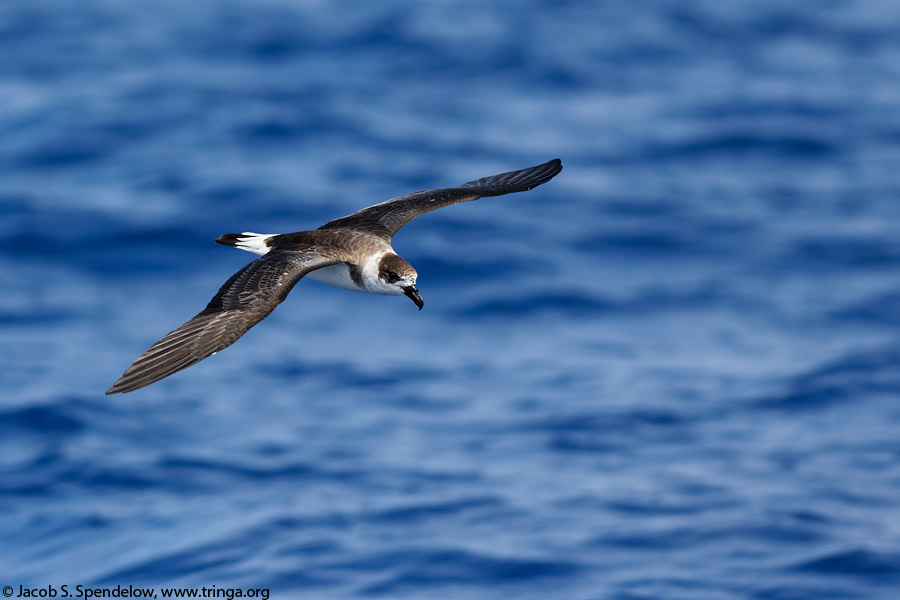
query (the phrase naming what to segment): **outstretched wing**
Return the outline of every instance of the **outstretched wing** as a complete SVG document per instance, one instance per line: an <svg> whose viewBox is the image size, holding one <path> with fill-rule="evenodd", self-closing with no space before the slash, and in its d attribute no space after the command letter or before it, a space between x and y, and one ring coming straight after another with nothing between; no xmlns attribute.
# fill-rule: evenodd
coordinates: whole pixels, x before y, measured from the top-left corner
<svg viewBox="0 0 900 600"><path fill-rule="evenodd" d="M469 182L457 187L422 191L395 198L361 210L345 217L328 222L318 229L352 228L361 229L390 238L410 220L424 213L452 204L469 201L488 196L494 196L530 190L550 180L562 170L561 159L554 159L546 163L526 169L496 175Z"/></svg>
<svg viewBox="0 0 900 600"><path fill-rule="evenodd" d="M158 341L139 357L134 362L105 394L129 392L148 385L190 366L232 344L252 327L266 317L284 299L295 284L307 273L326 266L338 264L340 260L322 253L273 251L252 262L236 273L224 284L203 311Z"/></svg>

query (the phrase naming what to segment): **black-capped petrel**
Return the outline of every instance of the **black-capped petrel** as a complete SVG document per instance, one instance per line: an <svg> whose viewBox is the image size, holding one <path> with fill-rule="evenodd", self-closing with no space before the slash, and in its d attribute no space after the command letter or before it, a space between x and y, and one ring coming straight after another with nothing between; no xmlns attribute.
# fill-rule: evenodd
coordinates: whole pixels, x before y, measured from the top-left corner
<svg viewBox="0 0 900 600"><path fill-rule="evenodd" d="M296 283L305 276L336 287L379 294L408 296L421 310L424 302L416 286L417 271L394 251L390 243L395 233L413 218L438 208L483 197L527 191L548 181L562 170L561 160L555 159L538 166L479 179L457 187L421 191L392 199L327 223L316 230L282 234L223 234L215 242L252 252L261 256L230 277L203 311L156 342L131 365L105 394L126 393L146 386L192 365L232 344L282 302Z"/></svg>

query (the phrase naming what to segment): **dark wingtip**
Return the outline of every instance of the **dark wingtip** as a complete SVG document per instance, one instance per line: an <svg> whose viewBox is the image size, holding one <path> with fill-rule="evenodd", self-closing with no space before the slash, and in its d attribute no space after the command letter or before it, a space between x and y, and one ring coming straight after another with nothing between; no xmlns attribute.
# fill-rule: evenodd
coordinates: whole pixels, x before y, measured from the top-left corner
<svg viewBox="0 0 900 600"><path fill-rule="evenodd" d="M105 395L110 395L129 392L143 386L132 387L128 385L128 383L123 381L124 377L116 381L105 393Z"/></svg>
<svg viewBox="0 0 900 600"><path fill-rule="evenodd" d="M122 381L121 378L115 382L105 393L105 395L111 395L124 392L121 388L121 383Z"/></svg>
<svg viewBox="0 0 900 600"><path fill-rule="evenodd" d="M542 179L541 183L548 181L557 175L563 168L562 163L560 158L555 158L543 164L533 168L536 176Z"/></svg>
<svg viewBox="0 0 900 600"><path fill-rule="evenodd" d="M561 159L555 158L545 163L531 167L483 178L469 182L459 187L468 188L480 188L481 196L503 195L509 193L525 191L532 189L549 181L559 173L562 169Z"/></svg>
<svg viewBox="0 0 900 600"><path fill-rule="evenodd" d="M529 190L549 181L562 171L562 166L561 159L555 158L547 162L524 170L507 174L509 177L510 182L515 182Z"/></svg>

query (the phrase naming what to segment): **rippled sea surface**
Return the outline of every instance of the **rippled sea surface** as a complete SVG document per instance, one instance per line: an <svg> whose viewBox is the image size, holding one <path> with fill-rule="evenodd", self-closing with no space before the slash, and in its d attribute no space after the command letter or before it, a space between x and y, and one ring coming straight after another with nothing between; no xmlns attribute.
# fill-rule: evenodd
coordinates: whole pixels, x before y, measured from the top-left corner
<svg viewBox="0 0 900 600"><path fill-rule="evenodd" d="M272 598L769 600L896 599L900 583L900 3L888 0L787 3L774 0L516 1L294 0L4 0L0 5L0 390L0 585L74 591L74 586L269 589ZM357 294L304 280L272 315L226 351L151 387L119 397L103 393L148 345L202 309L221 283L254 257L211 241L224 232L305 230L390 197L538 164L558 156L566 167L554 181L532 191L446 208L410 223L393 241L398 252L418 268L423 312L405 298Z"/></svg>

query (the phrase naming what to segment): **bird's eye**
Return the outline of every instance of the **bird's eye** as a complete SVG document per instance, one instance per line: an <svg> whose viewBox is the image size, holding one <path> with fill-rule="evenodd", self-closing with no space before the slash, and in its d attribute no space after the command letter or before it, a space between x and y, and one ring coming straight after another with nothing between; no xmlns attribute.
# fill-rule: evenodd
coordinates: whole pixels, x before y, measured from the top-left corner
<svg viewBox="0 0 900 600"><path fill-rule="evenodd" d="M398 274L390 270L387 270L386 273L388 282L390 283L394 283L400 280L400 278Z"/></svg>

